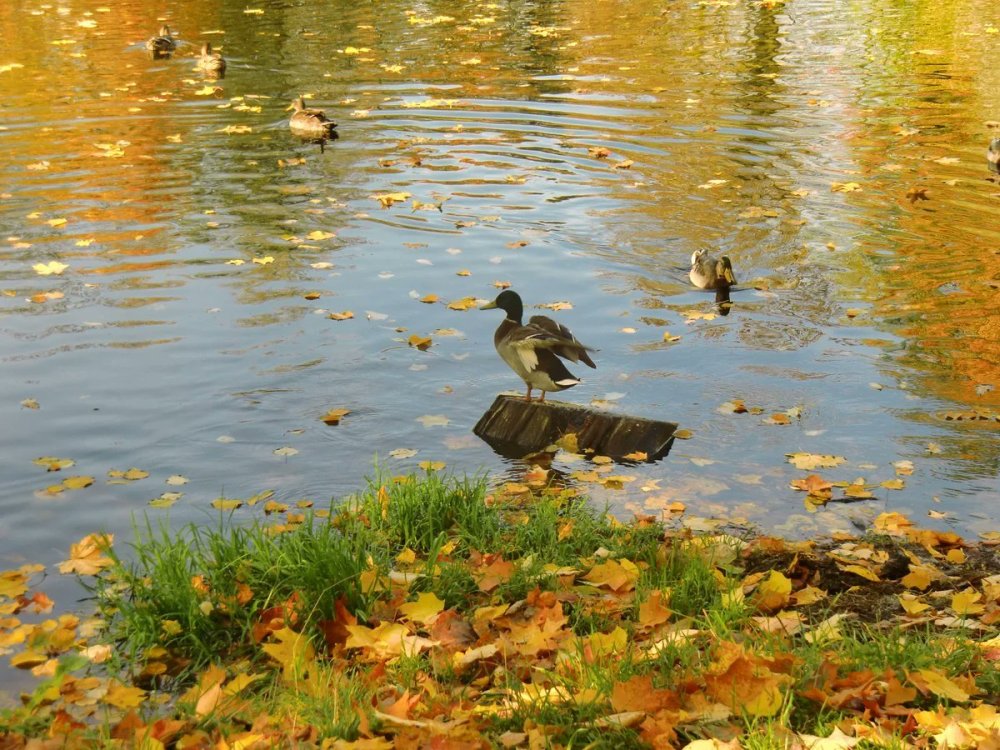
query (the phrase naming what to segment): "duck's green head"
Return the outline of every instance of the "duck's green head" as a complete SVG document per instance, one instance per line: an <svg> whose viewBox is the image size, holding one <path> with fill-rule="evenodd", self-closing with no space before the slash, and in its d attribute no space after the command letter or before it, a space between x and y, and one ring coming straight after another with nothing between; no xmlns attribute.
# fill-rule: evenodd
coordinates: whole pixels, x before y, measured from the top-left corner
<svg viewBox="0 0 1000 750"><path fill-rule="evenodd" d="M482 310L502 308L507 314L507 318L520 322L523 315L523 304L519 295L512 290L507 289L500 293L494 301L487 303L480 308Z"/></svg>

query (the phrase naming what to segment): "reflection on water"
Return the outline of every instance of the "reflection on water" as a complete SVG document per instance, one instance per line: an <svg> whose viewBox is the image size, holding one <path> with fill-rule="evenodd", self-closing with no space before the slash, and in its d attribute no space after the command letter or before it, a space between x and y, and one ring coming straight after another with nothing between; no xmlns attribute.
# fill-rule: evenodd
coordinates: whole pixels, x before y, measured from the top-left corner
<svg viewBox="0 0 1000 750"><path fill-rule="evenodd" d="M267 3L179 0L168 7L142 1L0 4L0 92L0 352L5 449L0 454L3 563L58 560L70 542L97 527L123 532L174 473L190 479L169 519L210 521L210 500L274 489L281 498L326 501L360 486L375 457L394 473L437 459L455 470L522 473L469 433L497 392L520 384L492 350L494 320L448 302L495 297L497 282L511 282L528 300L571 303L559 316L599 352L598 367L572 395L618 412L677 422L694 434L656 465L631 467L613 482L583 482L583 490L625 514L685 503L691 516L733 515L795 535L850 526L889 507L924 516L933 509L967 532L995 525L1000 444L996 421L946 418L946 414L1000 408L1000 190L984 160L1000 77L994 7L984 1L838 5L822 0L770 4L537 1L505 4ZM784 461L796 450L845 456L846 464L823 475L848 482L864 476L877 500L810 513L788 484L803 473ZM700 247L732 257L740 284L727 304L689 286L686 263ZM318 145L292 136L285 107L298 95L339 122L339 140ZM85 490L40 493L55 481L31 461L42 454L74 459L73 472L98 478ZM178 42L170 58L151 59L144 42L165 22ZM195 67L206 41L228 61L225 78L207 78ZM148 480L108 485L106 471L134 466L150 471ZM559 453L552 468L567 477L590 463ZM900 471L897 461L913 461L902 491L879 486ZM335 407L351 410L338 427L325 426L318 417ZM738 414L721 407L736 398L752 408ZM407 344L413 335L433 340L426 351Z"/></svg>

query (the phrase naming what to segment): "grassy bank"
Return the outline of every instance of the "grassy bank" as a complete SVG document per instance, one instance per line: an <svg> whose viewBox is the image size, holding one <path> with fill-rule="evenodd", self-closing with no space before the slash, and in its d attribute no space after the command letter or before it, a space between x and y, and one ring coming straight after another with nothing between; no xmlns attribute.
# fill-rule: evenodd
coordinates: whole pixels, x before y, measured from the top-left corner
<svg viewBox="0 0 1000 750"><path fill-rule="evenodd" d="M14 650L13 664L38 673L40 686L18 707L0 714L3 747L39 746L250 747L743 747L747 748L823 747L1000 746L1000 720L993 705L1000 694L1000 570L994 548L967 544L952 534L917 530L898 514L884 514L870 537L795 544L767 537L693 536L646 518L622 524L568 493L521 487L491 492L484 480L428 476L374 480L363 493L326 511L285 512L275 524L186 528L179 534L147 525L127 547L95 534L75 546L61 571L80 575L95 599L97 616L24 623L20 617L51 605L30 590L37 571L29 566L4 574L0 603L6 605L0 645Z"/></svg>

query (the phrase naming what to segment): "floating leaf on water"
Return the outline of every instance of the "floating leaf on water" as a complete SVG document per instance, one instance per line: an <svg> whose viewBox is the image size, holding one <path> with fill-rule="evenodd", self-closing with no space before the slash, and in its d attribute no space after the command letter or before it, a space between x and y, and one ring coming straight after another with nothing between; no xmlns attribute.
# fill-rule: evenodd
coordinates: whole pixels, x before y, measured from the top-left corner
<svg viewBox="0 0 1000 750"><path fill-rule="evenodd" d="M394 458L399 459L403 459L410 458L418 454L418 450L412 449L399 448L399 449L390 450L389 455Z"/></svg>
<svg viewBox="0 0 1000 750"><path fill-rule="evenodd" d="M421 461L418 465L420 469L430 472L435 471L439 471L445 468L445 462L439 461L428 461Z"/></svg>
<svg viewBox="0 0 1000 750"><path fill-rule="evenodd" d="M261 491L247 498L246 501L247 505L253 506L262 501L266 501L274 497L275 491L270 489Z"/></svg>
<svg viewBox="0 0 1000 750"><path fill-rule="evenodd" d="M424 427L428 428L434 426L446 426L450 423L450 419L443 415L426 415L419 417L415 420L421 423Z"/></svg>
<svg viewBox="0 0 1000 750"><path fill-rule="evenodd" d="M390 193L374 194L370 196L373 199L378 201L382 207L387 209L397 202L404 202L410 198L412 194L405 192L396 192Z"/></svg>
<svg viewBox="0 0 1000 750"><path fill-rule="evenodd" d="M676 439L686 440L692 438L694 434L691 430L685 429L680 429L675 431L673 435Z"/></svg>
<svg viewBox="0 0 1000 750"><path fill-rule="evenodd" d="M354 318L354 313L348 309L344 311L340 312L329 313L328 318L333 320L340 321L346 320Z"/></svg>
<svg viewBox="0 0 1000 750"><path fill-rule="evenodd" d="M860 184L856 182L849 182L843 183L835 182L831 184L831 190L834 192L841 192L846 193L863 190Z"/></svg>
<svg viewBox="0 0 1000 750"><path fill-rule="evenodd" d="M478 302L477 298L471 296L469 297L465 297L448 303L447 307L452 310L463 311L478 307Z"/></svg>
<svg viewBox="0 0 1000 750"><path fill-rule="evenodd" d="M82 475L78 476L69 477L62 481L62 485L68 489L74 489L72 490L82 489L91 486L94 482L94 477Z"/></svg>
<svg viewBox="0 0 1000 750"><path fill-rule="evenodd" d="M40 409L40 405L38 401L32 398L21 400L20 404L22 407L34 410Z"/></svg>
<svg viewBox="0 0 1000 750"><path fill-rule="evenodd" d="M429 337L424 337L414 334L409 337L407 342L409 346L416 348L421 351L425 351L431 347L433 343L432 339Z"/></svg>
<svg viewBox="0 0 1000 750"><path fill-rule="evenodd" d="M819 468L832 468L846 462L846 458L838 456L822 454L813 454L801 452L786 454L789 462L798 468L804 470L813 470Z"/></svg>
<svg viewBox="0 0 1000 750"><path fill-rule="evenodd" d="M252 258L252 263L262 265L266 265L274 262L274 256L264 256L262 257L256 257Z"/></svg>
<svg viewBox="0 0 1000 750"><path fill-rule="evenodd" d="M243 501L239 499L219 497L212 501L211 504L214 508L221 510L235 510L243 505Z"/></svg>
<svg viewBox="0 0 1000 750"><path fill-rule="evenodd" d="M328 425L339 425L342 418L351 412L347 409L341 408L335 408L330 410L320 418Z"/></svg>
<svg viewBox="0 0 1000 750"><path fill-rule="evenodd" d="M287 457L295 455L299 452L297 449L290 447L280 447L282 448L275 449L273 453L278 456Z"/></svg>
<svg viewBox="0 0 1000 750"><path fill-rule="evenodd" d="M162 508L168 508L170 507L183 497L184 493L178 492L168 492L163 493L159 496L149 502L149 507Z"/></svg>
<svg viewBox="0 0 1000 750"><path fill-rule="evenodd" d="M45 276L50 275L57 275L62 274L63 271L69 267L68 265L57 261L52 261L48 263L38 263L33 265L32 268L37 274Z"/></svg>
<svg viewBox="0 0 1000 750"><path fill-rule="evenodd" d="M107 472L109 477L113 479L121 479L131 481L135 481L149 477L149 473L137 468L133 467L125 471L117 470L110 470Z"/></svg>
<svg viewBox="0 0 1000 750"><path fill-rule="evenodd" d="M428 294L418 300L421 302L427 304L431 304L438 303L439 299L438 295L434 294Z"/></svg>
<svg viewBox="0 0 1000 750"><path fill-rule="evenodd" d="M76 464L73 459L44 456L34 459L33 463L44 468L49 472L58 471L64 468L68 468Z"/></svg>

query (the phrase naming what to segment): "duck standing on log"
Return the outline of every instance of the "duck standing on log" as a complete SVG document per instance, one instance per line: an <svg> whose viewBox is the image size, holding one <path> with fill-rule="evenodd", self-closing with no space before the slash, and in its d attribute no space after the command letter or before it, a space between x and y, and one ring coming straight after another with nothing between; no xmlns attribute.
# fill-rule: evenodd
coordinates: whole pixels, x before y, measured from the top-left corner
<svg viewBox="0 0 1000 750"><path fill-rule="evenodd" d="M544 402L546 392L563 390L583 382L570 373L560 358L575 362L582 362L592 368L597 368L588 353L595 350L580 343L566 327L543 315L532 316L526 324L522 323L523 305L520 296L512 290L505 290L492 302L483 305L480 309L504 309L506 317L495 332L494 343L499 355L527 385L526 401L530 402L532 389L537 388L543 391L539 401Z"/></svg>

